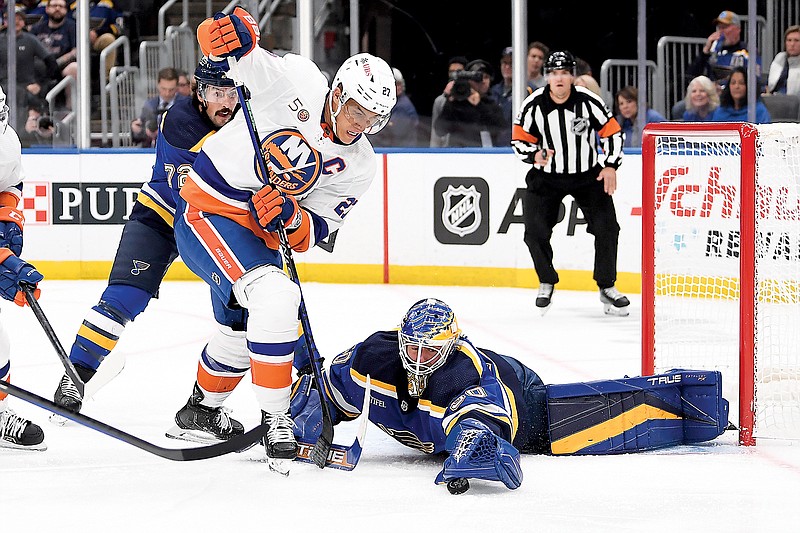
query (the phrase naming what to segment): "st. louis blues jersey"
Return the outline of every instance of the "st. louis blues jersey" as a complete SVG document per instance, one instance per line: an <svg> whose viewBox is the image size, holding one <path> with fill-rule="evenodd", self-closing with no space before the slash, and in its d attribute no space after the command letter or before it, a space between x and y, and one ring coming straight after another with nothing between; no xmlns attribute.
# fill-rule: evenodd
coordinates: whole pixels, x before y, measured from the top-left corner
<svg viewBox="0 0 800 533"><path fill-rule="evenodd" d="M366 136L362 135L349 146L338 142L322 118L329 89L325 78L314 63L307 59L293 54L279 57L261 48L256 48L238 61L231 60L228 76L246 85L251 94L251 105L265 161L272 171L269 180L273 185L294 196L305 213L303 224L289 236L292 247L299 251L307 250L341 226L345 216L369 187L376 172L376 156ZM181 191L181 196L189 205L190 209L224 216L250 229L270 247L277 250L278 244L276 235L263 232L251 215L248 202L254 193L263 187L267 178L260 175L250 134L242 112L205 143Z"/></svg>
<svg viewBox="0 0 800 533"><path fill-rule="evenodd" d="M544 387L536 374L514 359L485 349L479 349L463 336L444 365L430 376L427 386L419 398L411 398L408 393L408 378L400 357L397 330L377 332L336 357L325 375L326 393L335 423L356 418L360 415L368 374L370 378L371 401L369 416L371 422L403 444L427 453L445 452L446 437L459 421L466 418L479 419L495 433L524 451L547 451L547 426L545 410Z"/></svg>
<svg viewBox="0 0 800 533"><path fill-rule="evenodd" d="M164 115L156 145L156 159L150 180L142 186L137 201L155 212L168 224L172 226L176 208L176 199L179 198L180 189L204 142L216 131L212 123L205 114L198 111L192 99L179 99ZM136 211L131 217L136 219Z"/></svg>

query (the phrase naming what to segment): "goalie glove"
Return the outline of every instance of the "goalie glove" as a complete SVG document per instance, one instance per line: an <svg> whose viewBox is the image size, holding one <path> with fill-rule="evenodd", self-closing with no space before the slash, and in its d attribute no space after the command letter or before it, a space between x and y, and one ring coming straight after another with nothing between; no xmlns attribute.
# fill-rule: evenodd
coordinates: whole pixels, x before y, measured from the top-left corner
<svg viewBox="0 0 800 533"><path fill-rule="evenodd" d="M0 209L0 248L9 248L13 254L17 256L21 255L23 244L23 234L24 216L18 209L4 205Z"/></svg>
<svg viewBox="0 0 800 533"><path fill-rule="evenodd" d="M17 305L22 306L27 305L27 301L22 290L24 285L34 288L34 297L38 300L40 292L36 285L44 278L33 266L17 257L7 249L0 249L0 297L10 301L14 301Z"/></svg>
<svg viewBox="0 0 800 533"><path fill-rule="evenodd" d="M290 406L291 414L294 424L294 435L299 442L312 443L316 442L321 432L322 424L322 411L319 393L313 385L313 377L309 374L303 374L295 383L292 389Z"/></svg>
<svg viewBox="0 0 800 533"><path fill-rule="evenodd" d="M209 59L217 60L232 57L238 60L252 51L258 45L260 38L260 31L258 23L248 12L240 7L236 7L231 15L226 15L222 12L217 12L212 19L206 19L198 26L197 33L198 42L204 55L209 56Z"/></svg>
<svg viewBox="0 0 800 533"><path fill-rule="evenodd" d="M517 489L521 484L523 476L520 464L520 453L512 444L497 436L483 423L474 419L466 419L459 422L449 434L446 443L446 448L451 454L445 461L442 471L437 475L435 483L444 484L454 478L472 478L503 482L508 489Z"/></svg>
<svg viewBox="0 0 800 533"><path fill-rule="evenodd" d="M282 220L287 231L298 228L302 221L302 213L296 201L291 195L287 195L271 185L267 184L253 195L249 202L252 216L261 228L268 232L278 231L278 220Z"/></svg>

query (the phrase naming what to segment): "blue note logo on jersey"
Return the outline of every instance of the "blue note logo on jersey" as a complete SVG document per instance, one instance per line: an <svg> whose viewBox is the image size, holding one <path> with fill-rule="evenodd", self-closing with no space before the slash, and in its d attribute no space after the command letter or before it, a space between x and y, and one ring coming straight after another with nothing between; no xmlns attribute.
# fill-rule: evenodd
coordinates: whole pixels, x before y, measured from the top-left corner
<svg viewBox="0 0 800 533"><path fill-rule="evenodd" d="M261 142L263 158L271 170L270 183L288 194L299 195L311 189L321 174L322 168L322 157L320 153L309 145L299 131L291 129L284 129L273 132ZM254 157L254 165L258 176L262 178L258 165Z"/></svg>

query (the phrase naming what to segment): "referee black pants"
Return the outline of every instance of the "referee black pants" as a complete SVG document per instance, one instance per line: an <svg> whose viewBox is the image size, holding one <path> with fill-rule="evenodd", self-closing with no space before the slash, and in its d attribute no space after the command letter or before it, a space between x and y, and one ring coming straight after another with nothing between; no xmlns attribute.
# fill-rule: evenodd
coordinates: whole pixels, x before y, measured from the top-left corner
<svg viewBox="0 0 800 533"><path fill-rule="evenodd" d="M586 173L574 174L562 174L546 173L534 167L526 175L527 188L523 197L524 240L530 252L540 283L556 284L560 280L553 266L553 251L550 241L553 229L556 225L562 200L567 196L572 196L585 216L587 223L587 232L595 237L594 279L600 289L614 286L617 275L617 261L619 226L612 197L604 192L603 182L596 179L601 169L599 165Z"/></svg>

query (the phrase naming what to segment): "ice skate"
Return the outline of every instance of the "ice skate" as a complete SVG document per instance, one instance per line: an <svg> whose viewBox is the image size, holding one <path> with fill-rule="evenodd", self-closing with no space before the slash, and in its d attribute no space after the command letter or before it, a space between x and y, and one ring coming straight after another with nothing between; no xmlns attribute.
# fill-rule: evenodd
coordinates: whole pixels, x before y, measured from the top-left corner
<svg viewBox="0 0 800 533"><path fill-rule="evenodd" d="M44 434L41 427L28 420L17 415L11 409L7 409L0 413L0 448L6 448L28 450L45 451L47 447L44 442Z"/></svg>
<svg viewBox="0 0 800 533"><path fill-rule="evenodd" d="M83 402L83 397L71 378L65 373L62 377L54 394L54 403L74 413L80 412ZM79 377L86 383L93 377L96 371L84 367L79 365L75 365L75 369ZM49 422L63 427L68 421L68 419L58 414L54 413L49 418Z"/></svg>
<svg viewBox="0 0 800 533"><path fill-rule="evenodd" d="M281 413L267 413L262 411L262 424L268 426L268 430L263 440L270 470L285 476L289 475L289 463L297 457L298 447L293 430L294 425L289 412Z"/></svg>
<svg viewBox="0 0 800 533"><path fill-rule="evenodd" d="M165 433L167 437L201 443L214 443L232 438L244 432L243 425L238 421L230 417L226 408L221 407L211 408L200 404L204 396L198 385L195 383L193 394L183 408L177 412L175 418L176 424Z"/></svg>
<svg viewBox="0 0 800 533"><path fill-rule="evenodd" d="M539 289L536 300L536 307L540 309L541 314L543 317L551 305L554 289L554 285L547 283L540 283Z"/></svg>
<svg viewBox="0 0 800 533"><path fill-rule="evenodd" d="M618 291L615 286L603 289L600 289L600 300L604 305L604 311L606 315L617 316L628 316L630 303L629 299Z"/></svg>

